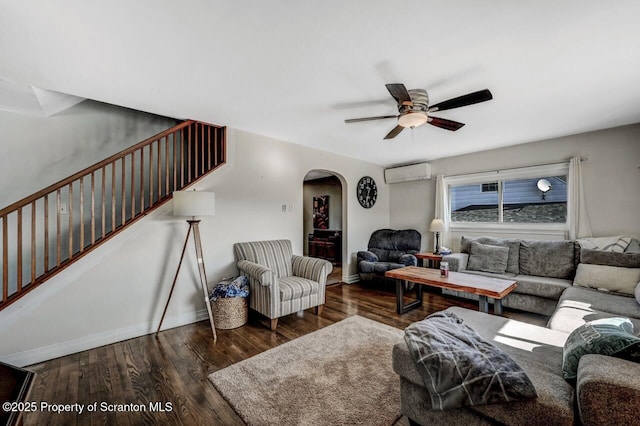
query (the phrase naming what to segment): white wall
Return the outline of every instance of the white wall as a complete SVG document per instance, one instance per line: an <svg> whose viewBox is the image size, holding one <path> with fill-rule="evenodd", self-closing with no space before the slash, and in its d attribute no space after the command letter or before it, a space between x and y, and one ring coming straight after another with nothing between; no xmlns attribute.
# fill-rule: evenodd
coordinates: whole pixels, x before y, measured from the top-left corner
<svg viewBox="0 0 640 426"><path fill-rule="evenodd" d="M84 260L62 272L0 313L0 359L20 366L152 332L156 327L169 291L187 229L186 221L171 217L170 202L143 219L128 230L86 256ZM354 254L365 247L371 233L376 229L389 226L389 193L381 167L353 159L240 131L228 130L228 164L195 185L198 190L216 191L216 216L202 219L201 228L206 270L210 283L237 273L233 255L233 243L241 241L283 238L292 240L294 253L303 253L303 177L312 169L332 170L342 181L348 204L344 206L343 233L349 259L343 270L343 278L350 279L358 272ZM165 322L168 327L182 325L206 317L194 256L193 245L190 241L187 254ZM355 191L357 181L364 175L371 175L379 185L378 201L372 209L364 209L358 204ZM293 204L293 212L282 213L282 204Z"/></svg>
<svg viewBox="0 0 640 426"><path fill-rule="evenodd" d="M576 154L588 159L583 166L587 207L594 236L621 235L640 235L640 156L640 124L609 129L525 144L431 161L434 180L390 185L390 220L392 228L414 227L422 232L434 216L435 186L435 176L442 173L446 176L567 161ZM428 240L428 249L433 248L433 236L423 232L423 243ZM445 245L456 249L458 241L445 241Z"/></svg>
<svg viewBox="0 0 640 426"><path fill-rule="evenodd" d="M104 159L134 144L142 141L175 125L177 120L88 100L51 117L36 117L0 111L0 177L2 184L0 195L0 208L7 206L21 199Z"/></svg>

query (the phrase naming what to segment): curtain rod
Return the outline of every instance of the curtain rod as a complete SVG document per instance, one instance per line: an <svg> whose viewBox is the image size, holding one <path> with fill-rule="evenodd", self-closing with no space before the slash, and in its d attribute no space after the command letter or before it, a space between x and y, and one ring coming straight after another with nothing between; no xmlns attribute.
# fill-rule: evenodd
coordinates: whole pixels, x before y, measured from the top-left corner
<svg viewBox="0 0 640 426"><path fill-rule="evenodd" d="M570 160L554 163L548 163L532 165L527 166L515 167L506 168L481 171L476 172L459 174L453 175L446 175L443 177L448 178L453 177L466 176L476 174L486 173L493 172L497 172L513 170L531 168L536 167L561 165L569 163ZM587 157L580 157L581 162L585 162L590 159Z"/></svg>

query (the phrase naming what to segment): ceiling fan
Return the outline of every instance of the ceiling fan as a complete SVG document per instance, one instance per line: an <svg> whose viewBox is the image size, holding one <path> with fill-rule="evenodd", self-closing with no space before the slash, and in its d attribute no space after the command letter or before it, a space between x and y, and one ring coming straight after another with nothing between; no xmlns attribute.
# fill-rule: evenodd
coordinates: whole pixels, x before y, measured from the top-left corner
<svg viewBox="0 0 640 426"><path fill-rule="evenodd" d="M407 90L403 84L385 84L392 97L396 100L398 107L399 115L391 115L349 119L345 120L345 123L350 123L383 119L394 118L398 118L398 125L387 134L383 139L391 139L397 136L403 129L408 127L413 129L427 123L451 131L455 131L461 128L464 124L451 120L435 117L429 114L433 112L447 110L474 104L490 100L494 97L488 89L478 91L444 101L434 105L429 106L429 99L426 90L420 89L413 89Z"/></svg>

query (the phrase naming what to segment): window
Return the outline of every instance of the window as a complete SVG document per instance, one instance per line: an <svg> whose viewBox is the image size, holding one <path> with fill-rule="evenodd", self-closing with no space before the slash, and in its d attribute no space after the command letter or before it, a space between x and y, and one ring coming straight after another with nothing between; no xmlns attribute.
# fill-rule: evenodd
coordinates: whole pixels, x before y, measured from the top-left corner
<svg viewBox="0 0 640 426"><path fill-rule="evenodd" d="M556 165L540 166L450 177L444 178L448 188L450 223L453 227L466 225L493 224L500 226L525 225L560 227L566 228L567 222L567 210L568 188L567 182L568 164L564 163Z"/></svg>
<svg viewBox="0 0 640 426"><path fill-rule="evenodd" d="M492 182L494 183L486 183L482 184L482 192L497 192L498 190L498 183L496 182Z"/></svg>

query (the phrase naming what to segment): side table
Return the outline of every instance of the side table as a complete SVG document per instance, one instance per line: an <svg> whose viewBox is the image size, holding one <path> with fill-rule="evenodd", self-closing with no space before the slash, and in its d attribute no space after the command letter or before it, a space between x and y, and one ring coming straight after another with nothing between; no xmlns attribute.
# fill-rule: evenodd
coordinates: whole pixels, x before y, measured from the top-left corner
<svg viewBox="0 0 640 426"><path fill-rule="evenodd" d="M439 269L441 260L442 260L442 255L430 252L426 252L422 253L418 253L414 255L418 258L422 264L421 266L425 267L430 268ZM427 262L426 267L425 264L425 259Z"/></svg>

